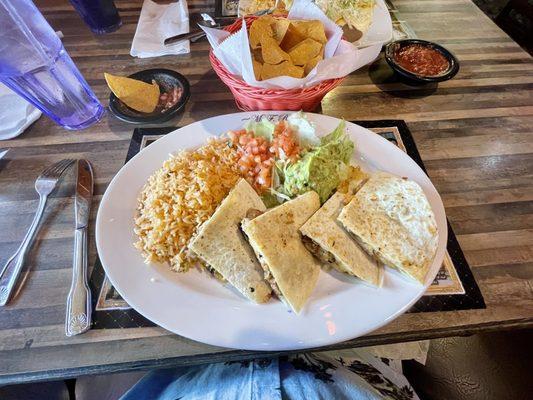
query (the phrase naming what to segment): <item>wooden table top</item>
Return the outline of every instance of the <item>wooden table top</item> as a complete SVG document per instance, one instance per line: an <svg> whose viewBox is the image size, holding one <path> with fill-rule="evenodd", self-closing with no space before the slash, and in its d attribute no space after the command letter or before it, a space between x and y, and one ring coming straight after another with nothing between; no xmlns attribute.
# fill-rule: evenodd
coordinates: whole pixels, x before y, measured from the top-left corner
<svg viewBox="0 0 533 400"><path fill-rule="evenodd" d="M452 50L460 60L461 70L455 79L440 84L436 90L404 86L389 78L390 71L383 60L353 73L322 101L322 113L351 120L404 119L411 130L431 178L442 197L448 216L485 299L487 309L451 312L406 314L370 335L342 344L349 347L423 339L533 325L533 63L531 58L469 0L394 0L395 5L420 38L437 41ZM255 356L253 352L222 349L191 341L158 328L93 330L77 337L67 338L64 334L65 300L70 286L73 240L73 177L69 177L50 201L40 233L29 258L27 280L14 302L0 310L0 383L62 378L85 374L229 360ZM0 265L14 252L26 232L38 203L33 181L46 166L64 157L85 157L94 165L96 184L90 236L90 264L95 261L94 224L98 204L109 182L124 162L133 127L107 115L101 122L83 131L65 131L43 116L20 137L1 143L11 151L0 163ZM205 41L191 45L191 54L147 59L133 59L129 52L142 1L117 1L124 25L117 33L99 37L93 36L65 0L41 0L36 2L54 28L63 32L65 46L101 101L106 105L109 92L103 77L103 71L123 75L150 67L166 67L177 70L191 81L192 97L183 114L175 123L183 125L208 117L238 111L229 92L212 70L208 60L209 45ZM191 12L213 11L213 0L188 0Z"/></svg>

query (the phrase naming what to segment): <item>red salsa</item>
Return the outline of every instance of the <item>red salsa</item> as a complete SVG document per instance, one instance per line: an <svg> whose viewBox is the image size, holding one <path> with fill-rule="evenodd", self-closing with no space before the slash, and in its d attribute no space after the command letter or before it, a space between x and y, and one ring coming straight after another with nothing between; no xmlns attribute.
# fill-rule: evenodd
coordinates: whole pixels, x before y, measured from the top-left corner
<svg viewBox="0 0 533 400"><path fill-rule="evenodd" d="M401 48L394 53L394 58L401 67L406 70L419 75L428 76L436 76L448 70L450 65L449 62L443 54L432 48L417 44L411 44Z"/></svg>
<svg viewBox="0 0 533 400"><path fill-rule="evenodd" d="M181 87L174 87L173 89L167 92L162 93L159 98L159 102L157 107L161 112L165 112L176 104L182 95L183 91Z"/></svg>

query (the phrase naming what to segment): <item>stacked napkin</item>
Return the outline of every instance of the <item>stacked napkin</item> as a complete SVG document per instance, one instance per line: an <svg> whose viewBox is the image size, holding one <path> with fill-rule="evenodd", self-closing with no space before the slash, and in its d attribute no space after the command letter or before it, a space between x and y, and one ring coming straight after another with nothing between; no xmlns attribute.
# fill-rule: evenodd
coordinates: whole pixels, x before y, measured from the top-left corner
<svg viewBox="0 0 533 400"><path fill-rule="evenodd" d="M168 4L158 4L150 0L144 0L139 20L133 41L130 53L132 57L146 58L166 55L190 53L189 41L182 41L169 46L164 46L164 40L169 37L189 32L189 18L187 4L186 0L181 0Z"/></svg>
<svg viewBox="0 0 533 400"><path fill-rule="evenodd" d="M41 116L41 112L23 98L1 83L0 84L0 140L5 140L13 138L21 134L24 130Z"/></svg>

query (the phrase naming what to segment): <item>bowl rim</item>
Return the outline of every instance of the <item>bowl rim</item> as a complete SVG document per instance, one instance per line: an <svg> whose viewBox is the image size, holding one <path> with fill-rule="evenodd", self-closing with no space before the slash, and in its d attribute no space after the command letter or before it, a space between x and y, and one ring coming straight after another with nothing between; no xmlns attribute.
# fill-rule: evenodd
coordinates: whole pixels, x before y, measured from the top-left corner
<svg viewBox="0 0 533 400"><path fill-rule="evenodd" d="M142 76L143 78L147 74L165 74L173 77L179 82L183 90L182 96L175 105L171 107L168 111L159 115L148 116L144 117L140 116L131 116L123 113L117 108L116 103L120 101L111 91L109 98L109 105L108 107L113 115L120 120L133 124L153 124L166 122L174 117L187 103L190 97L190 83L184 76L176 71L164 68L151 68L138 71L127 76L129 78L138 79Z"/></svg>
<svg viewBox="0 0 533 400"><path fill-rule="evenodd" d="M443 46L437 43L421 39L402 39L390 42L386 45L384 50L385 58L390 67L401 75L413 81L424 82L428 83L445 81L454 77L458 72L460 68L458 59L454 54ZM445 56L450 63L450 67L447 72L440 75L432 76L427 76L414 73L407 70L400 66L393 57L393 49L397 45L404 46L410 44L419 44L424 46L433 48Z"/></svg>

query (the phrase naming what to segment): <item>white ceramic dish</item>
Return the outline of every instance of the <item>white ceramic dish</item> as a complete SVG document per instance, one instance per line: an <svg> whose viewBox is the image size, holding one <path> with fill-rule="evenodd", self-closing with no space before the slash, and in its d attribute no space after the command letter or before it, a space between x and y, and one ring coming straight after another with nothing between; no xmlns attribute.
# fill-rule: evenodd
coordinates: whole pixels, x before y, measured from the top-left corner
<svg viewBox="0 0 533 400"><path fill-rule="evenodd" d="M124 299L140 313L165 329L197 341L224 347L257 350L283 350L307 348L332 344L361 336L391 321L409 308L424 292L435 276L443 260L447 237L446 217L441 199L427 176L412 159L394 145L370 131L355 124L347 123L347 130L355 144L356 149L352 162L358 163L368 170L380 169L413 179L421 185L434 211L439 231L438 251L424 286L414 283L387 267L382 288L377 289L340 275L321 271L317 286L305 308L299 316L291 312L279 301L273 300L264 305L253 304L232 289L221 284L206 273L194 270L184 274L172 273L167 265L159 264L145 265L140 253L131 245L136 239L132 229L138 195L146 180L168 158L169 152L200 146L209 137L242 127L244 121L258 114L250 112L224 115L197 122L177 130L156 141L131 159L114 177L102 199L96 222L96 239L99 255L107 275ZM315 124L319 137L330 133L340 121L332 117L308 113L309 119ZM263 112L275 117L286 113L280 112Z"/></svg>

